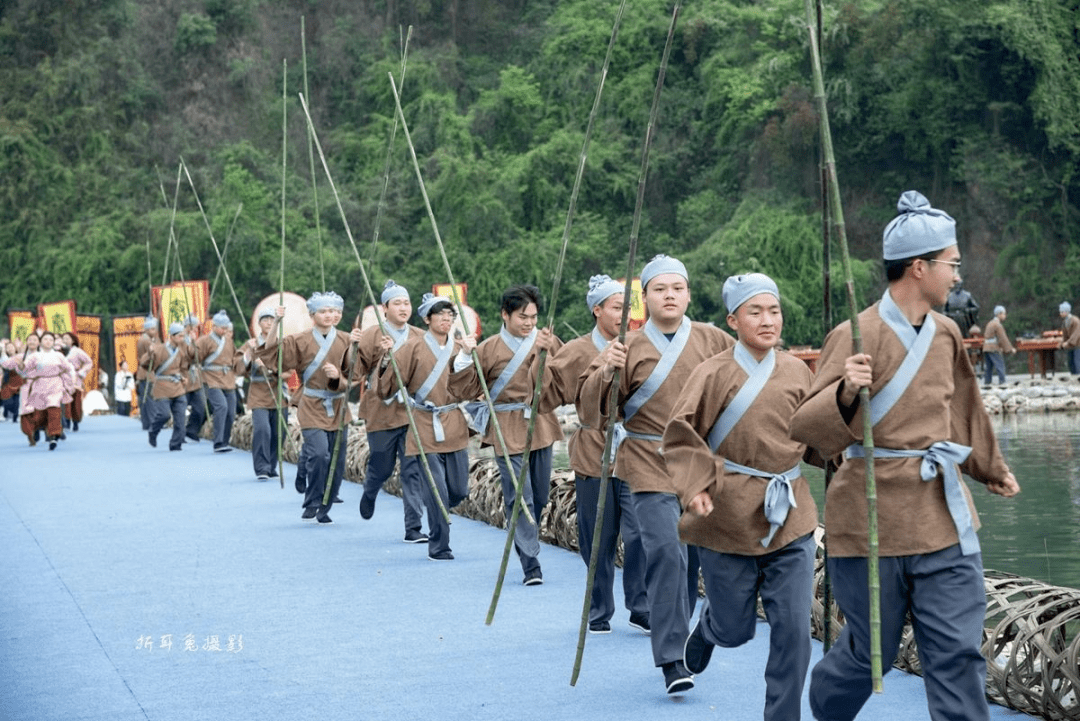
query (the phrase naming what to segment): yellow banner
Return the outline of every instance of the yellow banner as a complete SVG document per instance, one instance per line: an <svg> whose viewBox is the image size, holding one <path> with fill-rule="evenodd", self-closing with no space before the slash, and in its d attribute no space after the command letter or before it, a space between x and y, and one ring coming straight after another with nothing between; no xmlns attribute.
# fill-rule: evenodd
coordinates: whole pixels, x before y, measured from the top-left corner
<svg viewBox="0 0 1080 721"><path fill-rule="evenodd" d="M58 335L75 331L75 303L71 300L38 305L39 316L43 318L46 330Z"/></svg>
<svg viewBox="0 0 1080 721"><path fill-rule="evenodd" d="M25 341L28 336L33 332L36 326L36 320L29 311L17 311L13 312L9 311L8 317L8 321L11 332L11 336L13 340Z"/></svg>
<svg viewBox="0 0 1080 721"><path fill-rule="evenodd" d="M99 389L100 383L100 342L101 320L100 316L92 316L76 315L76 330L80 346L89 356L93 362L92 369L84 379L84 388L87 392Z"/></svg>
<svg viewBox="0 0 1080 721"><path fill-rule="evenodd" d="M634 278L631 285L631 306L629 316L630 324L630 329L635 329L644 324L647 318L642 293L642 288L640 278ZM621 277L618 282L625 285L626 279Z"/></svg>
<svg viewBox="0 0 1080 721"><path fill-rule="evenodd" d="M456 297L460 301L462 305L467 305L467 293L468 287L467 283L452 284L433 284L432 289L433 295L452 299Z"/></svg>

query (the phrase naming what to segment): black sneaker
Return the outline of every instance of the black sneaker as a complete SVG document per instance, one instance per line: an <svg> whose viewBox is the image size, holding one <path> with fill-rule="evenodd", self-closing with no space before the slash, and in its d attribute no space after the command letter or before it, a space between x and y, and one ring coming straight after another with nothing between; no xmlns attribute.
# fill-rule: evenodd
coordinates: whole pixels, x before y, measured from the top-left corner
<svg viewBox="0 0 1080 721"><path fill-rule="evenodd" d="M201 438L197 435L189 434L185 435L186 440L195 443L199 443Z"/></svg>
<svg viewBox="0 0 1080 721"><path fill-rule="evenodd" d="M704 671L708 665L715 645L705 640L700 617L686 640L684 646L684 657L683 662L687 670L694 674L698 674Z"/></svg>
<svg viewBox="0 0 1080 721"><path fill-rule="evenodd" d="M72 431L76 433L79 429L79 423L73 420L72 425Z"/></svg>
<svg viewBox="0 0 1080 721"><path fill-rule="evenodd" d="M692 674L688 671L681 661L676 661L663 664L662 667L666 689L668 694L681 694L694 688L694 683Z"/></svg>
<svg viewBox="0 0 1080 721"><path fill-rule="evenodd" d="M375 497L370 496L365 492L360 500L359 509L361 517L366 520L370 519L373 515L375 504Z"/></svg>
<svg viewBox="0 0 1080 721"><path fill-rule="evenodd" d="M526 586L533 586L542 585L543 583L542 573L540 569L536 569L526 574L522 583Z"/></svg>
<svg viewBox="0 0 1080 721"><path fill-rule="evenodd" d="M594 621L589 623L589 634L607 634L611 633L611 627L609 621Z"/></svg>
<svg viewBox="0 0 1080 721"><path fill-rule="evenodd" d="M454 560L454 556L451 551L447 550L448 551L443 551L436 554L429 554L428 556L429 560L434 561L447 561Z"/></svg>
<svg viewBox="0 0 1080 721"><path fill-rule="evenodd" d="M332 504L338 504L343 503L343 501L340 497L336 496L332 499Z"/></svg>
<svg viewBox="0 0 1080 721"><path fill-rule="evenodd" d="M639 613L631 612L629 620L629 625L633 628L635 628L647 635L651 634L650 618L648 613Z"/></svg>
<svg viewBox="0 0 1080 721"><path fill-rule="evenodd" d="M49 450L52 451L57 447L57 441L55 440L50 440L49 443Z"/></svg>
<svg viewBox="0 0 1080 721"><path fill-rule="evenodd" d="M314 507L309 508L305 508L300 519L307 522L314 521L318 512L318 509Z"/></svg>
<svg viewBox="0 0 1080 721"><path fill-rule="evenodd" d="M230 446L226 445L218 446L213 448L213 453L225 453L230 452L234 449Z"/></svg>
<svg viewBox="0 0 1080 721"><path fill-rule="evenodd" d="M295 480L294 485L296 491L300 494L304 494L307 488L306 479L298 474Z"/></svg>
<svg viewBox="0 0 1080 721"><path fill-rule="evenodd" d="M321 516L317 516L316 519L317 523L321 525L329 525L333 524L332 519L327 515L323 515Z"/></svg>
<svg viewBox="0 0 1080 721"><path fill-rule="evenodd" d="M402 542L407 543L414 544L421 543L425 543L429 540L427 535L417 530L407 530Z"/></svg>
<svg viewBox="0 0 1080 721"><path fill-rule="evenodd" d="M155 433L149 432L148 437L149 435L149 443L151 447L157 447L157 438Z"/></svg>
<svg viewBox="0 0 1080 721"><path fill-rule="evenodd" d="M257 481L267 481L269 478L269 476L265 474L258 474L256 478Z"/></svg>

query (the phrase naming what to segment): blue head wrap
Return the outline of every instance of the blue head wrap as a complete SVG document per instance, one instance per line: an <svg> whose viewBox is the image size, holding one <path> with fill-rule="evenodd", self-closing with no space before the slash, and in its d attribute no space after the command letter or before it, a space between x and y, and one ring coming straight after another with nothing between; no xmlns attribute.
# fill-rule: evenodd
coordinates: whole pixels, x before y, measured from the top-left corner
<svg viewBox="0 0 1080 721"><path fill-rule="evenodd" d="M883 233L883 256L885 260L897 260L916 257L944 249L956 244L955 220L943 211L933 208L925 197L917 191L910 190L903 193L897 204L899 215L888 224Z"/></svg>
<svg viewBox="0 0 1080 721"><path fill-rule="evenodd" d="M598 305L600 305L613 295L625 293L625 286L606 275L602 274L592 276L589 281L589 290L587 294L587 305L590 311Z"/></svg>
<svg viewBox="0 0 1080 721"><path fill-rule="evenodd" d="M212 321L214 326L223 327L228 327L230 323L230 320L228 315L224 309L220 310L213 316Z"/></svg>
<svg viewBox="0 0 1080 721"><path fill-rule="evenodd" d="M391 279L387 279L381 297L381 302L384 306L391 300L395 298L402 297L408 299L409 295L407 289L399 285Z"/></svg>
<svg viewBox="0 0 1080 721"><path fill-rule="evenodd" d="M417 311L420 318L427 318L434 306L441 302L450 303L453 308L451 299L443 296L439 296L432 293L424 293L421 303Z"/></svg>
<svg viewBox="0 0 1080 721"><path fill-rule="evenodd" d="M996 305L993 310L993 315L996 316L1003 313L1006 313L1006 308L1002 305Z"/></svg>
<svg viewBox="0 0 1080 721"><path fill-rule="evenodd" d="M321 309L328 308L333 308L339 310L343 310L344 303L342 297L331 290L326 292L314 292L306 304L310 315Z"/></svg>
<svg viewBox="0 0 1080 721"><path fill-rule="evenodd" d="M1066 301L1059 304L1059 312L1067 313L1071 312L1071 304Z"/></svg>
<svg viewBox="0 0 1080 721"><path fill-rule="evenodd" d="M184 323L185 327L196 327L200 325L200 322L197 316L192 314L186 318Z"/></svg>
<svg viewBox="0 0 1080 721"><path fill-rule="evenodd" d="M741 305L754 296L764 293L773 294L779 301L780 295L776 283L767 275L760 273L750 273L729 277L724 283L722 289L722 297L729 314L734 314Z"/></svg>
<svg viewBox="0 0 1080 721"><path fill-rule="evenodd" d="M184 325L179 322L174 322L169 325L168 331L170 336L173 335L184 332Z"/></svg>
<svg viewBox="0 0 1080 721"><path fill-rule="evenodd" d="M143 330L150 330L158 328L158 321L156 317L152 316L147 316L143 322Z"/></svg>
<svg viewBox="0 0 1080 721"><path fill-rule="evenodd" d="M641 273L641 282L643 291L647 286L650 281L657 276L664 274L672 273L680 275L688 281L688 274L683 263L676 259L665 255L661 254L653 257L644 267Z"/></svg>
<svg viewBox="0 0 1080 721"><path fill-rule="evenodd" d="M266 307L258 313L257 318L257 322L262 320L264 318L274 318L276 315L274 307Z"/></svg>

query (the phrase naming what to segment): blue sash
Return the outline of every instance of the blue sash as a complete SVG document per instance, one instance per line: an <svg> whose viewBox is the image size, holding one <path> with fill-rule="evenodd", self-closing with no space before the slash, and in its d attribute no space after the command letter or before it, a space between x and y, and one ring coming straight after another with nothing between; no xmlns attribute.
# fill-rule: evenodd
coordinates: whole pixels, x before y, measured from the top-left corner
<svg viewBox="0 0 1080 721"><path fill-rule="evenodd" d="M707 440L711 450L715 453L724 440L754 402L775 369L775 349L770 349L767 355L759 362L754 358L741 342L735 345L733 353L736 361L749 377L728 405L718 417L709 434Z"/></svg>
<svg viewBox="0 0 1080 721"><path fill-rule="evenodd" d="M388 335L394 339L394 343L388 353L395 353L398 349L402 347L409 337L409 327L407 324L400 329L397 329L387 322L384 327ZM384 405L388 406L395 402L404 402L406 395L402 390L390 397L382 400ZM375 387L375 377L378 371L373 369L368 378L368 387L371 388Z"/></svg>
<svg viewBox="0 0 1080 721"><path fill-rule="evenodd" d="M770 524L769 534L760 540L762 547L768 547L777 531L785 521L790 509L797 507L791 483L801 476L801 465L797 464L789 470L779 474L763 471L738 464L729 460L725 459L723 468L727 471L757 477L770 479L766 489L763 507L766 518Z"/></svg>
<svg viewBox="0 0 1080 721"><path fill-rule="evenodd" d="M436 363L431 372L418 391L409 399L415 409L432 413L432 422L435 440L439 443L445 441L445 431L441 421L442 415L459 407L454 403L438 406L426 398L443 375L453 354L453 344L448 341L445 347L440 347L430 331L424 334L424 340L436 359Z"/></svg>
<svg viewBox="0 0 1080 721"><path fill-rule="evenodd" d="M623 420L614 424L612 448L612 462L618 449L627 438L661 442L663 437L655 434L642 434L627 430L624 426L655 394L677 362L689 339L691 331L691 321L684 316L681 325L670 341L655 325L651 319L644 325L643 332L661 354L659 361L645 381L623 404Z"/></svg>
<svg viewBox="0 0 1080 721"><path fill-rule="evenodd" d="M156 375L168 378L168 379L172 380L176 379L176 382L179 382L180 376L163 376L164 371L175 361L179 351L179 347L177 346L167 345L166 347L169 352L169 356L155 371Z"/></svg>
<svg viewBox="0 0 1080 721"><path fill-rule="evenodd" d="M957 464L964 462L973 450L969 447L947 441L940 441L923 450L874 448L873 458L895 458L922 457L920 476L924 482L934 481L940 472L942 476L946 503L957 531L962 553L968 555L979 552L980 548L972 517L963 492ZM921 330L916 334L914 328L900 310L886 290L879 305L879 316L894 331L908 352L894 376L871 400L871 421L876 425L891 409L907 389L926 357L935 331L935 324L931 315L927 314ZM845 458L865 458L865 450L861 444L853 444L846 449Z"/></svg>
<svg viewBox="0 0 1080 721"><path fill-rule="evenodd" d="M337 335L336 329L332 329L324 339L313 327L311 332L313 337L319 348L319 350L313 360L305 369L302 375L302 380L305 385L315 373L321 367L336 339Z"/></svg>
<svg viewBox="0 0 1080 721"><path fill-rule="evenodd" d="M500 339L514 354L489 390L490 397L496 412L508 412L516 410L523 410L525 419L531 418L531 405L521 402L493 403L509 383L533 349L537 333L535 328L528 336L521 338L512 336L503 325L500 331ZM487 426L490 420L490 410L486 402L473 401L466 404L466 409L472 419L470 426L473 430L482 435L486 433Z"/></svg>
<svg viewBox="0 0 1080 721"><path fill-rule="evenodd" d="M213 365L214 361L220 356L225 346L226 336L221 336L216 339L217 348L209 355L204 359L202 365L205 370L220 372L225 372L229 370L229 367L221 365ZM216 334L211 334L212 338L216 337Z"/></svg>

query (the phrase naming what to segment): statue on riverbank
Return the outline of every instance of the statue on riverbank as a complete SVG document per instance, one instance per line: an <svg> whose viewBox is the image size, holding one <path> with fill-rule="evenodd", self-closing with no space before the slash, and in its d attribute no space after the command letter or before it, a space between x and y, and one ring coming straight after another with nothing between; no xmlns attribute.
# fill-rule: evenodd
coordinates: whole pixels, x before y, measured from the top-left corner
<svg viewBox="0 0 1080 721"><path fill-rule="evenodd" d="M963 280L958 280L948 294L945 306L945 314L955 322L959 327L962 335L966 337L971 326L977 322L979 306L969 291L963 288Z"/></svg>

